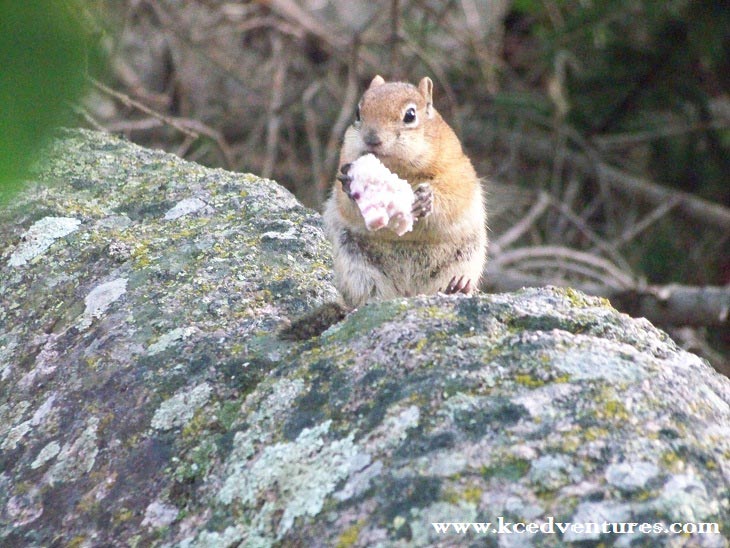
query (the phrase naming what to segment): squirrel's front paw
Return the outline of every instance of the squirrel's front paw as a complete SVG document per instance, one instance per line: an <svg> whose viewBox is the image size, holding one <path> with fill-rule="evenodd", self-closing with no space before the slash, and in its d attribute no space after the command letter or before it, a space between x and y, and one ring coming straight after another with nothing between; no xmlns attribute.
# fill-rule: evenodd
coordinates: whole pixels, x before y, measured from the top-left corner
<svg viewBox="0 0 730 548"><path fill-rule="evenodd" d="M459 293L468 294L472 293L473 288L472 287L470 279L463 276L458 278L454 276L449 283L444 291L445 294L455 294Z"/></svg>
<svg viewBox="0 0 730 548"><path fill-rule="evenodd" d="M418 185L414 191L414 200L412 208L412 214L415 220L423 218L430 214L433 210L433 190L428 183L422 183Z"/></svg>
<svg viewBox="0 0 730 548"><path fill-rule="evenodd" d="M348 174L351 167L353 163L347 163L342 165L340 169L340 174L336 177L341 183L342 189L345 194L351 199L356 200L358 197L352 195L351 189L352 177Z"/></svg>

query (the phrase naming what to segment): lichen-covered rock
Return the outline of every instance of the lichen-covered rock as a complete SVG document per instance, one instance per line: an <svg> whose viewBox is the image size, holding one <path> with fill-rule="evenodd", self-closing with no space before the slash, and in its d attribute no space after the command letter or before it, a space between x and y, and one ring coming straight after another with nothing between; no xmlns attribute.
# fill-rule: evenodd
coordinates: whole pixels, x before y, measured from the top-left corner
<svg viewBox="0 0 730 548"><path fill-rule="evenodd" d="M425 297L367 305L317 338L301 344L280 343L273 332L288 319L333 298L328 251L318 218L271 181L204 168L100 134L78 131L65 133L50 151L34 186L0 216L0 546L459 546L464 545L553 546L582 541L638 546L725 546L730 524L730 382L648 323L618 314L607 302L570 291L546 288L501 295ZM568 522L652 523L651 533L607 533L559 528ZM653 524L717 523L719 534L666 534ZM540 525L535 533L498 534L498 523ZM486 531L443 529L446 522L493 523Z"/></svg>

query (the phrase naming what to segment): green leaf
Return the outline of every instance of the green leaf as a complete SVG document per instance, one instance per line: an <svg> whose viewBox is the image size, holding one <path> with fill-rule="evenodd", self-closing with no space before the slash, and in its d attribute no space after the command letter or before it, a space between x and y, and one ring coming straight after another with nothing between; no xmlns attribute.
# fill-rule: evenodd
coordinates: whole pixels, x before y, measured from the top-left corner
<svg viewBox="0 0 730 548"><path fill-rule="evenodd" d="M67 4L60 1L36 2L20 2L13 0L0 0L0 101L0 204L5 203L12 194L18 190L29 166L54 128L61 124L70 111L70 104L82 95L84 84L85 41L79 23L72 18Z"/></svg>

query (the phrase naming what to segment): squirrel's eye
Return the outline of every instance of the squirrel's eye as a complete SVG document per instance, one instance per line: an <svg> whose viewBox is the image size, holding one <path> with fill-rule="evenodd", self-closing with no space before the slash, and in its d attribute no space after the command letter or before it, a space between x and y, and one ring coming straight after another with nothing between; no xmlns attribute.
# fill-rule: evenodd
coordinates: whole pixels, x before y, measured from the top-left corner
<svg viewBox="0 0 730 548"><path fill-rule="evenodd" d="M356 109L355 117L355 121L358 122L362 121L361 120L360 112L360 108L359 105Z"/></svg>
<svg viewBox="0 0 730 548"><path fill-rule="evenodd" d="M403 118L403 122L407 124L409 124L413 123L416 119L416 111L414 107L409 107L406 111Z"/></svg>

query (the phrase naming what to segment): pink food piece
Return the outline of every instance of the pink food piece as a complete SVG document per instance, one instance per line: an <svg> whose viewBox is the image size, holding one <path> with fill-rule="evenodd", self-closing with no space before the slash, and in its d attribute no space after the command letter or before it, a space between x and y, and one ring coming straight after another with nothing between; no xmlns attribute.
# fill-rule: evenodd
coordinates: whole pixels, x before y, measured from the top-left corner
<svg viewBox="0 0 730 548"><path fill-rule="evenodd" d="M414 220L412 213L412 207L414 199L413 190L408 182L401 179L387 168L373 154L367 154L352 163L348 174L352 179L350 185L350 193L359 208L366 226L370 230L377 230L386 227L401 236L412 229Z"/></svg>

